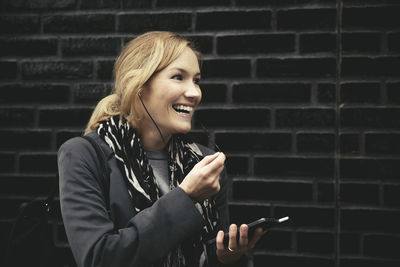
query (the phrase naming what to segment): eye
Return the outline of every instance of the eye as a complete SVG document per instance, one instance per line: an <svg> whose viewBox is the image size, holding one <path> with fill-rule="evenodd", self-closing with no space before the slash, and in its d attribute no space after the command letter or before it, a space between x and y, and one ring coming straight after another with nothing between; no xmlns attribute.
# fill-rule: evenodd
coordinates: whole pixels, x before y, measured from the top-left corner
<svg viewBox="0 0 400 267"><path fill-rule="evenodd" d="M201 80L200 78L196 78L193 80L195 84L199 85Z"/></svg>
<svg viewBox="0 0 400 267"><path fill-rule="evenodd" d="M183 80L183 76L181 74L177 74L173 76L172 75L172 79L179 80Z"/></svg>

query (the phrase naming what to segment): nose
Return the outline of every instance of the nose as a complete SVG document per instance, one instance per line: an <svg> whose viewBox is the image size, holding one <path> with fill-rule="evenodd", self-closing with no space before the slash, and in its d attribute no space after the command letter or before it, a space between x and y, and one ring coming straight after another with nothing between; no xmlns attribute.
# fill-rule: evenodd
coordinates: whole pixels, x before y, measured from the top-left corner
<svg viewBox="0 0 400 267"><path fill-rule="evenodd" d="M186 89L184 95L188 98L195 99L193 100L198 100L198 102L200 102L202 95L201 90L198 84L192 82L186 86Z"/></svg>

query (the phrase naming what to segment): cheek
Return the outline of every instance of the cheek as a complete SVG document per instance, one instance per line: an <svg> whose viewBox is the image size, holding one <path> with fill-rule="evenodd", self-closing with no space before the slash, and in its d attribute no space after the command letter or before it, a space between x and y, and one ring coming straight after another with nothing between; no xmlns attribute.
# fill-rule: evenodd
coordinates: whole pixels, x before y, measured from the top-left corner
<svg viewBox="0 0 400 267"><path fill-rule="evenodd" d="M200 88L199 91L199 98L198 102L200 103L202 99L202 92Z"/></svg>

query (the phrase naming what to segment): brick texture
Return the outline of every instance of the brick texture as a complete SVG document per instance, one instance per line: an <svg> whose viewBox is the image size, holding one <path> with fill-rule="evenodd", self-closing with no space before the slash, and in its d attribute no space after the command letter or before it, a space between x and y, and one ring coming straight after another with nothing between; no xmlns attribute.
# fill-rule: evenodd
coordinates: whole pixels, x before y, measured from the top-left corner
<svg viewBox="0 0 400 267"><path fill-rule="evenodd" d="M217 147L227 154L226 166L231 187L228 193L231 221L240 224L266 216L272 217L291 216L290 222L271 230L256 246L249 266L366 267L400 267L399 249L400 245L400 27L398 0L179 0L103 0L99 1L73 0L3 0L0 5L0 219L0 260L4 254L6 240L19 205L34 197L46 197L56 177L56 152L65 141L81 134L96 103L111 92L113 64L123 45L137 35L150 30L165 30L174 31L192 39L204 56L202 67L202 103L195 114L191 136L196 141L212 148ZM76 266L69 248L57 204L55 232L61 260L66 267Z"/></svg>

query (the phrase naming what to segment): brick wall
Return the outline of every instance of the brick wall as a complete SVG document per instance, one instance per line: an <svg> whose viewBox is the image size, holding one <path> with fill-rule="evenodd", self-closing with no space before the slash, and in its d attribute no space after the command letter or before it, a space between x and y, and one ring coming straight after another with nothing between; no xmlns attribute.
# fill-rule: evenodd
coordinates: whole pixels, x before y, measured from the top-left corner
<svg viewBox="0 0 400 267"><path fill-rule="evenodd" d="M203 102L195 117L192 135L196 140L212 147L216 143L228 155L227 166L230 176L230 210L233 223L247 222L261 216L291 216L291 222L270 232L255 248L252 266L315 266L368 267L399 266L400 224L400 5L396 0L269 0L155 0L151 1L105 0L94 1L74 0L22 1L2 0L0 17L0 229L0 251L4 251L4 243L19 204L35 196L44 197L51 187L56 171L56 150L66 139L80 135L96 102L110 92L113 63L124 43L139 33L150 30L165 30L176 31L195 40L204 54L202 73ZM67 266L74 266L60 220L55 226L60 252ZM200 122L208 128L209 134L203 132Z"/></svg>

